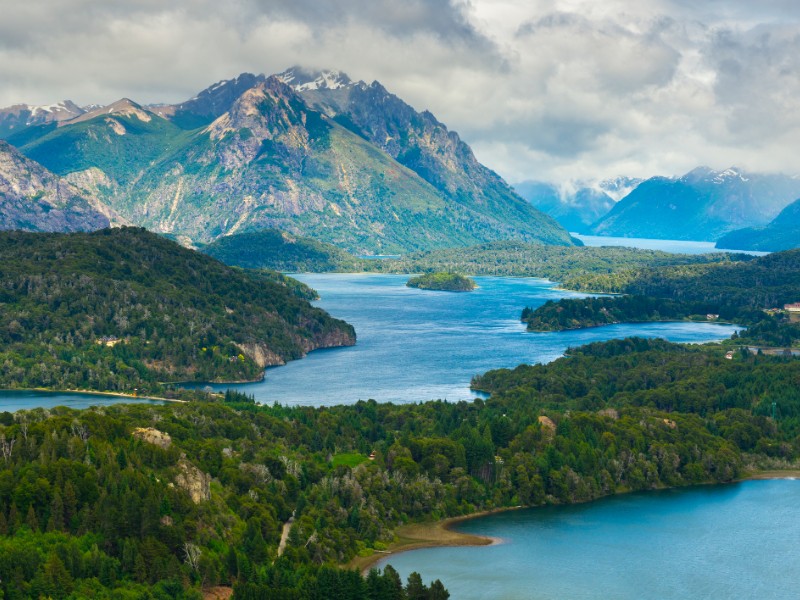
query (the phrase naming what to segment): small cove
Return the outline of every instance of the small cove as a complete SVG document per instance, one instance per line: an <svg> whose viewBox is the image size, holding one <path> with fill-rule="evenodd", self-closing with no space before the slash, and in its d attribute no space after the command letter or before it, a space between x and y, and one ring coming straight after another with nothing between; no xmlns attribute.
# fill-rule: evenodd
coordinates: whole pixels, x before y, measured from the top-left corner
<svg viewBox="0 0 800 600"><path fill-rule="evenodd" d="M796 599L800 581L800 522L797 505L800 480L767 480L622 495L580 505L536 508L497 514L461 523L455 529L460 532L502 538L504 543L495 546L421 549L395 555L380 563L393 565L405 579L412 570L420 573L425 581L440 578L455 600L490 598L538 600L575 599L585 600L618 599L700 600L709 598Z"/></svg>

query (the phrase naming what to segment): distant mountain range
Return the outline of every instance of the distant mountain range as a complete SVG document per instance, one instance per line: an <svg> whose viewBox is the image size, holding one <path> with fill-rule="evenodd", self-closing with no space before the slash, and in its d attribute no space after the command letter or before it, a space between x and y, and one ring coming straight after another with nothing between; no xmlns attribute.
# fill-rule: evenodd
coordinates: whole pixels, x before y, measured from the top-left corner
<svg viewBox="0 0 800 600"><path fill-rule="evenodd" d="M275 76L243 74L234 79L217 83L181 104L144 106L125 98L107 106L80 108L66 101L60 111L14 107L0 111L1 134L28 158L63 178L74 189L130 223L197 242L209 242L227 234L271 228L313 237L359 253L390 253L510 239L566 245L575 243L562 227L518 196L498 175L479 163L466 143L428 112L418 112L377 83L354 82L338 71L310 72L295 68Z"/></svg>
<svg viewBox="0 0 800 600"><path fill-rule="evenodd" d="M761 251L768 251L773 252L800 248L800 198L782 210L780 214L765 227L757 228L745 228L733 231L724 236L717 241L716 247L726 249Z"/></svg>
<svg viewBox="0 0 800 600"><path fill-rule="evenodd" d="M564 190L553 184L536 181L525 181L514 185L516 191L538 209L551 216L569 231L584 234L590 233L592 225L611 210L617 201L636 187L643 180L631 178L621 177L602 181L592 186L581 182L571 190Z"/></svg>
<svg viewBox="0 0 800 600"><path fill-rule="evenodd" d="M800 196L800 179L783 175L750 174L734 168L723 171L716 171L701 166L680 178L655 177L644 181L593 225L591 232L597 235L685 240L716 240L726 233L745 226L765 225L792 201Z"/></svg>

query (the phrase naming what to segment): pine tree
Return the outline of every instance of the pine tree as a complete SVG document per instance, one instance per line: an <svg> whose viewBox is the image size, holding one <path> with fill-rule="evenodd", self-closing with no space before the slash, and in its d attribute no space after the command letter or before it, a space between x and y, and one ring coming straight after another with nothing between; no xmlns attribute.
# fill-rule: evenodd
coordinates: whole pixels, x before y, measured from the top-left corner
<svg viewBox="0 0 800 600"><path fill-rule="evenodd" d="M36 514L32 505L30 505L27 514L26 518L25 523L33 532L39 532L39 527L38 520Z"/></svg>
<svg viewBox="0 0 800 600"><path fill-rule="evenodd" d="M47 531L62 531L64 528L64 506L61 494L58 488L56 487L51 505L51 512L47 527Z"/></svg>

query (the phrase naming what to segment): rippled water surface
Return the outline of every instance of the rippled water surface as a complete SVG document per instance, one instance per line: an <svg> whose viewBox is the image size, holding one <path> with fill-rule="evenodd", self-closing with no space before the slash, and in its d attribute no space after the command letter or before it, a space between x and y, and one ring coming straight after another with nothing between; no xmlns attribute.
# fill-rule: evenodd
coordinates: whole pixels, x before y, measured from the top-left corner
<svg viewBox="0 0 800 600"><path fill-rule="evenodd" d="M474 397L468 388L471 377L491 369L551 361L562 355L566 348L600 340L632 336L663 337L674 341L701 342L729 337L736 327L704 323L670 323L624 324L575 331L552 333L529 333L519 319L523 306L539 306L546 301L582 295L554 289L554 284L540 279L477 277L478 290L467 293L432 292L405 287L408 276L372 274L304 274L296 277L320 292L319 306L354 325L359 341L355 347L312 352L305 359L267 370L264 382L234 386L213 386L219 389L234 387L254 396L259 402L318 405L353 402L371 398L381 401L405 402L435 399L459 400Z"/></svg>
<svg viewBox="0 0 800 600"><path fill-rule="evenodd" d="M301 360L267 370L263 382L235 385L213 385L216 390L235 388L255 396L259 402L316 405L348 403L371 398L381 401L405 402L435 399L459 400L475 397L469 389L471 377L491 369L551 361L562 355L567 348L601 340L632 336L663 337L672 341L701 342L727 338L735 331L735 326L705 323L668 323L622 324L576 331L549 333L529 333L519 319L522 308L565 297L582 295L554 289L554 284L540 279L477 277L478 290L467 293L432 292L405 287L408 276L372 274L304 274L296 277L318 290L321 296L318 305L355 326L359 342L354 347L316 351ZM63 404L78 408L117 400L93 396L22 393L0 393L0 411Z"/></svg>

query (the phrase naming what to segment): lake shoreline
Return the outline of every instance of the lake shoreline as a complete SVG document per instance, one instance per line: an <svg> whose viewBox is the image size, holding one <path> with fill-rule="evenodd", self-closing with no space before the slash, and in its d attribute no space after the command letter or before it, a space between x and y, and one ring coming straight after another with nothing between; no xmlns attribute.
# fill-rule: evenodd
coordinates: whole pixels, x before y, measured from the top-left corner
<svg viewBox="0 0 800 600"><path fill-rule="evenodd" d="M387 551L378 551L367 557L355 556L344 567L357 570L364 575L380 561L394 555L424 548L472 546L489 546L503 543L503 538L462 533L452 529L457 525L467 521L501 513L529 508L537 508L537 506L515 506L486 510L432 522L410 524L399 527L396 531L397 541L390 544ZM785 479L789 480L800 479L800 469L770 469L748 473L743 477L730 482L734 484L749 481ZM658 488L662 489L679 489L677 488Z"/></svg>
<svg viewBox="0 0 800 600"><path fill-rule="evenodd" d="M145 400L159 401L177 403L188 403L188 400L173 399L161 397L153 396L136 395L122 392L107 392L94 390L78 389L60 389L38 388L8 388L6 389L0 389L0 393L5 392L35 392L53 394L77 394L86 395Z"/></svg>
<svg viewBox="0 0 800 600"><path fill-rule="evenodd" d="M368 557L356 556L344 566L351 569L358 569L362 574L366 574L378 562L390 556L422 548L472 546L488 546L503 543L502 538L469 534L453 531L453 527L463 522L500 513L527 508L523 506L513 506L481 511L431 522L407 524L400 527L396 530L397 541L390 544L387 551L377 551Z"/></svg>

